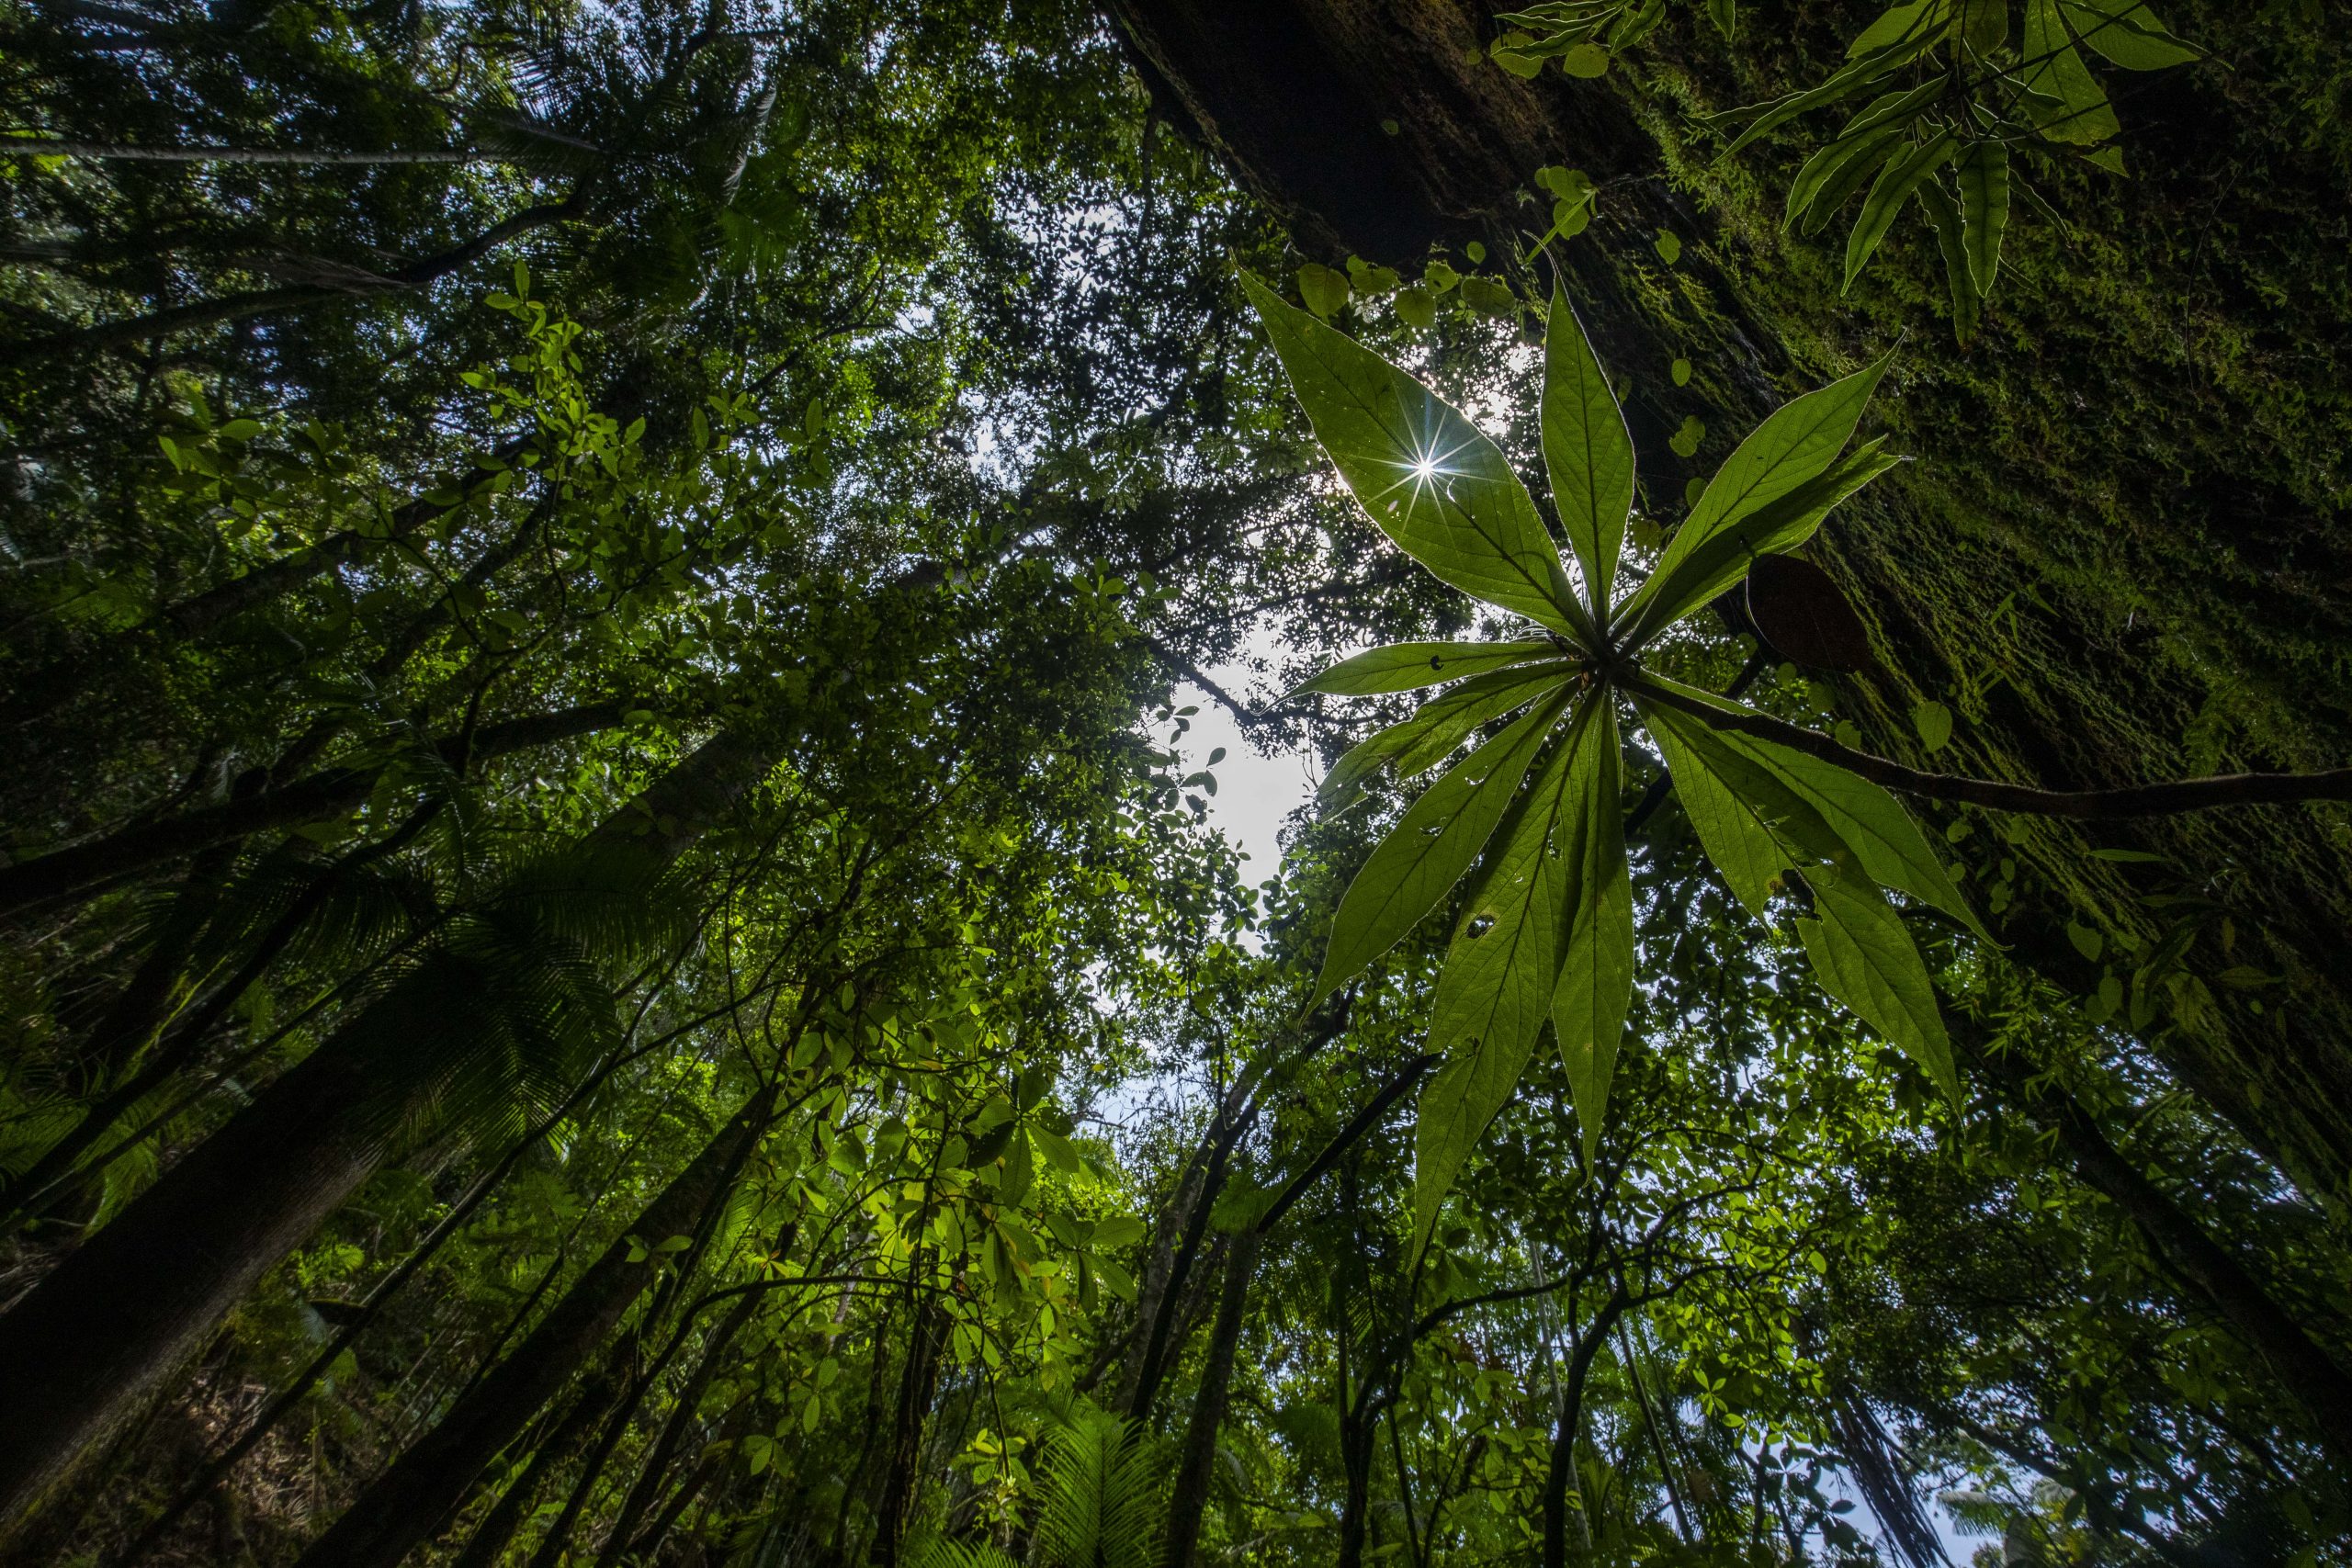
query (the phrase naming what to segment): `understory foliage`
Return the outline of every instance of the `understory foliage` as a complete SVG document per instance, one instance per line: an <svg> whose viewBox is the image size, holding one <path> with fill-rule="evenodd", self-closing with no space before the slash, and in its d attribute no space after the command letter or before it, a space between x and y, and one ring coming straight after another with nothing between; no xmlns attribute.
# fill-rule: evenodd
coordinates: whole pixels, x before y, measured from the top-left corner
<svg viewBox="0 0 2352 1568"><path fill-rule="evenodd" d="M1905 394L1900 348L1781 409L1688 489L1636 468L1622 392L1561 288L1531 299L1470 246L1420 274L1310 260L1162 118L1107 22L1081 5L402 6L0 3L0 1558L29 1562L1122 1568L1335 1563L2343 1563L2352 1526L2352 1258L2342 1225L2149 1049L2170 967L2142 951L2109 994L2072 995L1987 934L2010 883L1945 863L2019 829L1974 806L1906 805L1842 765L1834 675L1762 640L1739 597L1755 564L1881 515L1841 504L1898 460L1871 424ZM2082 62L1993 37L1991 6L1920 2L1872 25L1840 92L1910 70L1902 108L1832 143L1846 196L1879 167L1866 228L1954 168L1989 287L1989 165L2028 137L2101 158L2047 115ZM1271 864L1228 840L1240 746L1321 764ZM1508 69L1634 46L1658 5L1531 11ZM2142 6L2029 5L2121 69L2194 62ZM1549 167L1554 242L1588 243L1592 184ZM1761 3L1708 7L1735 50L1765 48Z"/></svg>

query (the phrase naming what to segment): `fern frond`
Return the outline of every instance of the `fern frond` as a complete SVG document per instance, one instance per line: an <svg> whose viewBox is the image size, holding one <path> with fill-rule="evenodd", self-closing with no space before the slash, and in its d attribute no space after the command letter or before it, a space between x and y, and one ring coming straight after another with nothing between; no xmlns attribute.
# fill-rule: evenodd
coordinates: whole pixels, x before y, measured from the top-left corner
<svg viewBox="0 0 2352 1568"><path fill-rule="evenodd" d="M1022 1568L1017 1560L991 1543L985 1541L959 1541L933 1535L920 1543L907 1555L907 1568Z"/></svg>
<svg viewBox="0 0 2352 1568"><path fill-rule="evenodd" d="M1041 1488L1043 1505L1035 1533L1038 1568L1152 1568L1156 1562L1162 1471L1153 1440L1140 1427L1091 1404L1074 1408L1065 1427L1049 1438Z"/></svg>

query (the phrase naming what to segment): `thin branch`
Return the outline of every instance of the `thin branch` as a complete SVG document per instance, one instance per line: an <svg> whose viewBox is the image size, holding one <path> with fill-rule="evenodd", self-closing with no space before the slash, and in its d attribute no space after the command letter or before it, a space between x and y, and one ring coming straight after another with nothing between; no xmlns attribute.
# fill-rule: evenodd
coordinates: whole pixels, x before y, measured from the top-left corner
<svg viewBox="0 0 2352 1568"><path fill-rule="evenodd" d="M1384 1117L1389 1109L1442 1059L1439 1055L1424 1054L1412 1060L1400 1074L1385 1085L1357 1115L1331 1139L1306 1169L1288 1183L1254 1227L1261 1235L1270 1230L1322 1175L1326 1174L1354 1144Z"/></svg>
<svg viewBox="0 0 2352 1568"><path fill-rule="evenodd" d="M2321 800L2352 801L2352 767L2308 773L2245 773L2097 790L2051 791L1996 781L1928 773L1844 746L1815 731L1754 711L1730 711L1635 675L1626 685L1644 698L1690 715L1714 728L1772 741L1833 764L1888 788L1920 796L2025 814L2081 819L2103 819L2171 815L2232 806L2300 803Z"/></svg>

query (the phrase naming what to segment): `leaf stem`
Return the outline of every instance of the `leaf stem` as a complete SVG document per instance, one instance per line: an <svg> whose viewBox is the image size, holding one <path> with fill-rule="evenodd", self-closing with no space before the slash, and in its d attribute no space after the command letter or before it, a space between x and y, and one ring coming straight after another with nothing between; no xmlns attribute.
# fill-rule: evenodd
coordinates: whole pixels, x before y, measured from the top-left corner
<svg viewBox="0 0 2352 1568"><path fill-rule="evenodd" d="M2352 767L2308 773L2243 773L2105 789L2053 791L1996 781L1923 772L1841 744L1815 731L1753 711L1729 711L1635 675L1624 683L1645 698L1694 716L1715 728L1737 732L1781 744L1834 764L1886 787L1912 795L2024 814L2085 819L2165 816L2230 806L2293 804L2319 800L2352 801Z"/></svg>

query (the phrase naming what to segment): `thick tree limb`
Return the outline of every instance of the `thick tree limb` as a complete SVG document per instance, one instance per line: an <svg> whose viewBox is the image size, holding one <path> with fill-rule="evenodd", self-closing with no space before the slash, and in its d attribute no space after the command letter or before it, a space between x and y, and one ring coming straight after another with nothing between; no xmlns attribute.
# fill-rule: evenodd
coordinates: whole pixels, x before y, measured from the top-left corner
<svg viewBox="0 0 2352 1568"><path fill-rule="evenodd" d="M1644 698L1696 716L1712 727L1772 741L1831 763L1893 790L1925 797L2024 814L2083 819L2105 819L2168 815L2233 806L2296 804L2320 800L2352 801L2352 767L2309 773L2247 773L2095 790L2052 791L1996 781L1924 772L1845 746L1815 731L1758 713L1728 711L1636 676L1627 685Z"/></svg>
<svg viewBox="0 0 2352 1568"><path fill-rule="evenodd" d="M448 276L525 233L582 215L586 206L577 194L561 202L543 204L523 209L458 246L374 280L354 278L340 286L306 284L237 293L99 324L0 349L0 359L28 359L112 349L179 332L330 301L413 289Z"/></svg>
<svg viewBox="0 0 2352 1568"><path fill-rule="evenodd" d="M0 914L70 897L163 863L258 832L322 819L356 808L368 798L385 765L329 769L285 787L133 828L0 869ZM619 723L634 705L618 698L483 726L469 738L455 735L435 743L445 758L484 759L595 732Z"/></svg>
<svg viewBox="0 0 2352 1568"><path fill-rule="evenodd" d="M256 164L334 165L447 164L481 161L498 161L495 154L463 149L361 152L206 145L176 147L131 145L61 141L22 140L6 143L10 154L144 163L226 163Z"/></svg>

